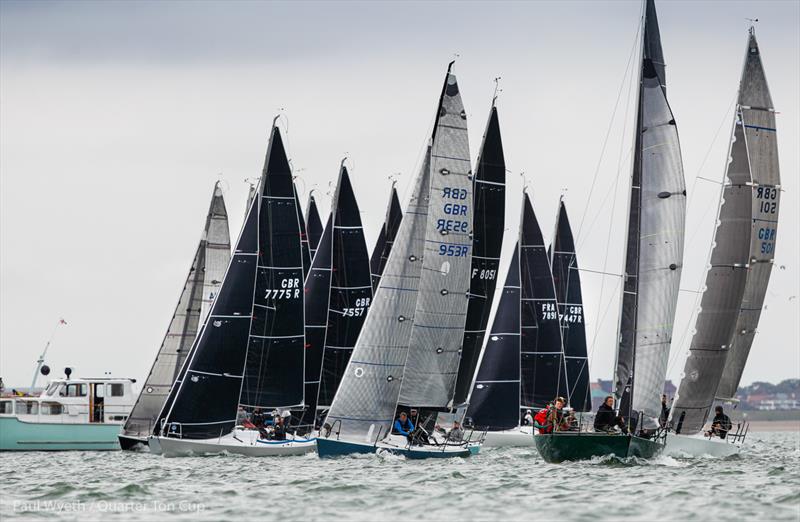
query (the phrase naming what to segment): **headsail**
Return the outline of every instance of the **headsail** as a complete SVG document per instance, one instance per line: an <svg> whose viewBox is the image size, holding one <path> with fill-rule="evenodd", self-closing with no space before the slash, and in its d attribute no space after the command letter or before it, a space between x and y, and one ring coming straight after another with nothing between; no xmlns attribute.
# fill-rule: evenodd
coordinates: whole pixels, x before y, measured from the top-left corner
<svg viewBox="0 0 800 522"><path fill-rule="evenodd" d="M183 364L219 287L230 257L230 242L227 213L221 188L216 182L204 229L178 303L166 334L138 398L123 428L123 435L145 438L153 432L157 424L157 418L169 393L170 388Z"/></svg>
<svg viewBox="0 0 800 522"><path fill-rule="evenodd" d="M466 402L484 342L487 325L495 292L504 231L505 195L505 164L497 110L493 102L478 158L473 189L474 206L473 227L473 249L469 299L460 364L453 403L457 405Z"/></svg>
<svg viewBox="0 0 800 522"><path fill-rule="evenodd" d="M520 302L521 338L521 385L520 408L543 408L558 396L567 396L566 370L560 324L553 277L542 234L528 194L524 192L519 243L521 294Z"/></svg>
<svg viewBox="0 0 800 522"><path fill-rule="evenodd" d="M253 200L231 261L206 323L192 349L192 354L175 385L175 398L165 416L167 434L179 434L185 438L209 438L228 433L235 423L237 406L260 407L286 407L303 404L303 359L304 351L302 279L303 275L299 213L288 163L279 130L273 126L258 195Z"/></svg>
<svg viewBox="0 0 800 522"><path fill-rule="evenodd" d="M312 192L309 196L309 200L305 218L307 237L309 244L311 258L313 259L318 247L323 231L322 224L316 202Z"/></svg>
<svg viewBox="0 0 800 522"><path fill-rule="evenodd" d="M755 336L771 272L775 249L780 195L780 176L778 159L775 112L765 76L759 48L752 28L748 40L747 54L739 92L739 106L741 125L747 149L752 179L752 214L749 262L743 299L722 378L716 396L722 399L734 398Z"/></svg>
<svg viewBox="0 0 800 522"><path fill-rule="evenodd" d="M306 220L303 215L296 186L293 182L293 187L295 198L295 203L298 214L297 218L299 222L300 230L303 269L304 279L307 277L310 270L313 257L310 245L309 237L307 229Z"/></svg>
<svg viewBox="0 0 800 522"><path fill-rule="evenodd" d="M589 382L589 371L585 325L585 318L582 297L581 282L574 240L563 198L559 205L554 238L548 253L551 260L553 279L555 284L564 349L569 403L571 407L577 411L586 412L590 411L592 406Z"/></svg>
<svg viewBox="0 0 800 522"><path fill-rule="evenodd" d="M395 239L402 217L402 211L396 189L393 183L391 191L390 200L386 215L385 221L379 232L379 235L373 250L370 260L370 268L372 279L373 292L377 290L383 271L385 267Z"/></svg>
<svg viewBox="0 0 800 522"><path fill-rule="evenodd" d="M634 410L652 418L660 416L660 395L664 385L678 295L683 253L686 194L677 128L666 97L665 70L654 1L646 0L633 167L631 181L625 271L617 357L615 392L621 398L623 414L627 416Z"/></svg>
<svg viewBox="0 0 800 522"><path fill-rule="evenodd" d="M411 336L399 400L400 404L432 408L445 408L451 405L461 353L461 346L468 302L472 247L473 186L466 117L455 75L448 70L441 96L434 128L430 156L430 196L425 234L425 249L421 261L422 268Z"/></svg>

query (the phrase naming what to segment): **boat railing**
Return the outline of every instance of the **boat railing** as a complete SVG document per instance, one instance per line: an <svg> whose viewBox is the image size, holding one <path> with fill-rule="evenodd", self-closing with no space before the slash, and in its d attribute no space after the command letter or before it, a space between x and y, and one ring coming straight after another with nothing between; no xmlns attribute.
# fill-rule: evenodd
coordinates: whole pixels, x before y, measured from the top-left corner
<svg viewBox="0 0 800 522"><path fill-rule="evenodd" d="M749 427L750 423L746 421L741 422L737 423L737 427L735 433L728 433L726 437L726 441L733 444L743 444L749 431Z"/></svg>
<svg viewBox="0 0 800 522"><path fill-rule="evenodd" d="M342 426L342 420L337 418L332 425L323 425L322 429L326 431L325 438L329 438L330 435L334 430L338 423L339 428L336 432L336 440L338 441L340 437L340 434ZM322 434L322 431L319 432Z"/></svg>

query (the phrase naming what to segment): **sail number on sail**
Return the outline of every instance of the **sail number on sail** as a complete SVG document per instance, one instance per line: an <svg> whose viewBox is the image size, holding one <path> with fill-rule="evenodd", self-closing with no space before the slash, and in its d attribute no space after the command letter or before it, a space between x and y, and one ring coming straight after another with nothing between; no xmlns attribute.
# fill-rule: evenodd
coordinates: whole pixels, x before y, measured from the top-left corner
<svg viewBox="0 0 800 522"><path fill-rule="evenodd" d="M300 297L300 278L286 278L281 280L281 288L277 289L267 289L265 299L295 299Z"/></svg>
<svg viewBox="0 0 800 522"><path fill-rule="evenodd" d="M346 317L359 317L365 314L370 304L371 298L367 297L356 299L355 307L346 307L342 309L342 315Z"/></svg>
<svg viewBox="0 0 800 522"><path fill-rule="evenodd" d="M756 197L759 201L759 209L762 214L775 214L777 210L778 188L767 186L759 186L756 190ZM776 229L773 225L772 227L761 227L758 231L758 238L761 242L760 252L763 254L772 254L774 251L774 243L776 235Z"/></svg>
<svg viewBox="0 0 800 522"><path fill-rule="evenodd" d="M465 220L451 219L437 219L437 228L442 234L446 234L450 232L458 232L469 233L469 222ZM467 256L469 246L465 245L440 244L438 253L440 256L459 257ZM470 196L466 189L454 187L442 187L442 197L446 199L465 200ZM467 216L468 208L466 204L448 203L444 203L443 210L445 214L453 216Z"/></svg>
<svg viewBox="0 0 800 522"><path fill-rule="evenodd" d="M568 306L567 309L567 313L561 314L559 318L562 323L582 323L583 314L582 310L582 306Z"/></svg>

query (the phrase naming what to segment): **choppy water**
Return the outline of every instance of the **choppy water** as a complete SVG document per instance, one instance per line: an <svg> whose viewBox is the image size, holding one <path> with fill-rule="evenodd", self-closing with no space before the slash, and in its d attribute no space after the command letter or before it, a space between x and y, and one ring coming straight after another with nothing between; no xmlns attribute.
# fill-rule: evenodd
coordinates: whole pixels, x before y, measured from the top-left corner
<svg viewBox="0 0 800 522"><path fill-rule="evenodd" d="M165 458L144 453L118 452L8 453L0 454L0 519L97 520L343 520L516 520L672 520L800 520L800 432L751 433L743 455L726 459L675 459L663 456L651 461L602 460L557 465L544 463L533 448L486 449L474 458L411 462L394 456L361 456L322 461L314 454L298 457L256 459L236 456Z"/></svg>

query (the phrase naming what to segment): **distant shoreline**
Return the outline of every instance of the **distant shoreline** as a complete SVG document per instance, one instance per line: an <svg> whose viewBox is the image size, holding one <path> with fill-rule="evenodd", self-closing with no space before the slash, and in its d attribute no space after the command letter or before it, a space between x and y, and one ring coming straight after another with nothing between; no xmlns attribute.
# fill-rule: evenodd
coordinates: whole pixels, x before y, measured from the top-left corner
<svg viewBox="0 0 800 522"><path fill-rule="evenodd" d="M787 432L789 431L800 432L800 420L754 420L750 422L750 432Z"/></svg>

